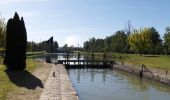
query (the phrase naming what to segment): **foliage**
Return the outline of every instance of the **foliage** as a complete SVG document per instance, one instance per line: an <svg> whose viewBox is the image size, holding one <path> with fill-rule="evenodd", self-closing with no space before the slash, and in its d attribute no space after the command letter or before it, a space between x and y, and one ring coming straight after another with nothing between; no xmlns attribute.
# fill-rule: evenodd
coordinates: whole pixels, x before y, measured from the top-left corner
<svg viewBox="0 0 170 100"><path fill-rule="evenodd" d="M63 53L68 52L74 52L83 51L83 48L81 47L74 47L73 45L69 46L67 45L69 44L65 44L64 46L59 48L58 51L59 52Z"/></svg>
<svg viewBox="0 0 170 100"><path fill-rule="evenodd" d="M132 53L149 54L162 54L163 49L162 42L162 41L159 34L156 30L155 28L152 27L148 28L144 28L138 29L140 30L134 29L132 32L130 27L127 32L127 29L125 33L125 31L118 31L114 34L110 36L108 36L104 39L95 39L94 37L90 39L89 40L89 41L84 42L84 47L85 51L96 52L108 52L125 53Z"/></svg>
<svg viewBox="0 0 170 100"><path fill-rule="evenodd" d="M32 52L37 51L42 51L53 52L57 52L58 48L58 42L57 41L53 41L53 38L48 39L50 40L39 42L41 43L36 43L32 41L33 42L28 42L27 45L28 43L27 48L27 52L29 52L34 51Z"/></svg>
<svg viewBox="0 0 170 100"><path fill-rule="evenodd" d="M163 39L164 37L164 50L165 54L170 54L170 27L167 27L166 30L166 34L165 32Z"/></svg>
<svg viewBox="0 0 170 100"><path fill-rule="evenodd" d="M109 36L104 39L97 39L93 38L89 39L89 41L84 42L84 48L86 51L99 52L123 52L121 53L126 52L128 52L128 45L126 39L127 41L127 36L124 31L118 31L113 35Z"/></svg>
<svg viewBox="0 0 170 100"><path fill-rule="evenodd" d="M115 36L113 35L109 36L107 36L104 40L104 51L107 52L112 52L113 48L112 47L112 38Z"/></svg>
<svg viewBox="0 0 170 100"><path fill-rule="evenodd" d="M88 40L90 41L86 41L84 44L84 49L88 51L97 52L103 52L104 50L104 40L102 39L95 39L94 37L90 39Z"/></svg>
<svg viewBox="0 0 170 100"><path fill-rule="evenodd" d="M112 45L113 51L119 53L119 52L122 53L127 53L128 51L128 44L126 40L127 40L127 36L124 31L117 31L115 35L113 36L112 41Z"/></svg>
<svg viewBox="0 0 170 100"><path fill-rule="evenodd" d="M130 45L130 49L132 52L139 53L159 54L161 53L162 45L162 40L161 40L159 35L157 31L153 27L151 28L142 28L138 30L133 30L133 32L129 35L127 40L129 45Z"/></svg>
<svg viewBox="0 0 170 100"><path fill-rule="evenodd" d="M45 51L49 52L49 43L48 45L47 41L43 41L39 43L32 42L28 42L27 45L27 51L29 52L31 52L34 51L32 52L37 51ZM58 42L56 41L54 41L52 45L50 50L52 51L50 52L57 52L58 50Z"/></svg>
<svg viewBox="0 0 170 100"><path fill-rule="evenodd" d="M6 65L8 69L12 70L21 69L25 69L26 67L26 52L27 38L27 34L24 21L22 16L21 19L19 17L17 13L15 13L14 17L8 20L6 34L6 49L5 53L4 64Z"/></svg>
<svg viewBox="0 0 170 100"><path fill-rule="evenodd" d="M0 17L0 48L4 48L5 46L5 41L6 29L6 25L4 20L5 19Z"/></svg>

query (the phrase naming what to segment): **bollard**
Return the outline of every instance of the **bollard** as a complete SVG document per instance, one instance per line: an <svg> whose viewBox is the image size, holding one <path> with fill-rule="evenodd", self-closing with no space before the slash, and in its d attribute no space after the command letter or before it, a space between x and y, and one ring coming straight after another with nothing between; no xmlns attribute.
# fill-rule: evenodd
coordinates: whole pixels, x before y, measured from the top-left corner
<svg viewBox="0 0 170 100"><path fill-rule="evenodd" d="M143 71L141 69L139 76L141 78L143 78Z"/></svg>

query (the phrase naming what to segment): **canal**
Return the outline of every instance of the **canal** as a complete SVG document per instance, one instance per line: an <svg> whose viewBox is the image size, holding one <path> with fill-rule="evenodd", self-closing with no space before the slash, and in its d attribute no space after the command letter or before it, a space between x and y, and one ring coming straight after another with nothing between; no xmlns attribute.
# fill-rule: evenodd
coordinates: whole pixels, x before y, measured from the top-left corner
<svg viewBox="0 0 170 100"><path fill-rule="evenodd" d="M86 68L83 68L79 69L68 69L68 75L69 75L73 85L77 92L80 99L81 100L169 100L170 98L170 86L165 85L160 83L149 80L144 78L142 79L134 75L120 71L115 70L106 68L102 69ZM53 63L54 62L58 60L56 59L65 59L65 55L59 56L58 57L56 53L51 55ZM40 55L38 56L33 58L33 59L45 61L45 56L47 55ZM75 59L77 58L73 55L71 59Z"/></svg>
<svg viewBox="0 0 170 100"><path fill-rule="evenodd" d="M163 84L152 81L145 79L140 79L139 77L123 72L112 69L68 69L68 73L73 84L77 92L80 99L81 100L169 100L170 98L170 87Z"/></svg>

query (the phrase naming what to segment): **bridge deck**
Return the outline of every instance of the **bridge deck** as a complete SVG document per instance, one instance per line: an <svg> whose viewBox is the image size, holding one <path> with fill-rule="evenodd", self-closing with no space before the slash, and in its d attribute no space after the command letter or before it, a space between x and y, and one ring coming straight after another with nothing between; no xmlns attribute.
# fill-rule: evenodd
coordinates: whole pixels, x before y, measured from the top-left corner
<svg viewBox="0 0 170 100"><path fill-rule="evenodd" d="M111 67L109 66L115 63L115 62L111 60L58 60L58 63L65 64L65 65L67 68L71 68L75 67L73 68L79 67L84 68L85 67L89 68L87 67Z"/></svg>
<svg viewBox="0 0 170 100"><path fill-rule="evenodd" d="M115 61L109 60L58 60L58 62L113 62Z"/></svg>

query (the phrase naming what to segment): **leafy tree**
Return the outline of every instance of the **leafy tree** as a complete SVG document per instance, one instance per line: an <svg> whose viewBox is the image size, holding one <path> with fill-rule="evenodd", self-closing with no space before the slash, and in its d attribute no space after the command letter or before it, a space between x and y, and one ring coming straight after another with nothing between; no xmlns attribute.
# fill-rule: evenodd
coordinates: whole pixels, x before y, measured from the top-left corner
<svg viewBox="0 0 170 100"><path fill-rule="evenodd" d="M84 48L86 51L97 52L101 52L106 51L103 49L105 49L104 45L105 47L104 41L105 43L104 39L95 39L94 37L90 39L89 40L89 41L84 42Z"/></svg>
<svg viewBox="0 0 170 100"><path fill-rule="evenodd" d="M160 35L158 33L155 28L151 27L153 28L142 28L138 30L133 30L133 32L129 35L127 41L128 39L128 43L130 46L130 50L137 53L148 53L150 54L161 53L162 40L160 39Z"/></svg>
<svg viewBox="0 0 170 100"><path fill-rule="evenodd" d="M121 53L126 52L128 52L128 45L126 39L127 41L127 36L124 31L120 31L116 32L116 34L109 36L104 39L97 39L93 38L89 39L89 41L84 42L84 48L86 51L97 52L123 52Z"/></svg>
<svg viewBox="0 0 170 100"><path fill-rule="evenodd" d="M166 32L163 37L164 39L164 50L165 54L169 54L170 52L170 27L166 27Z"/></svg>
<svg viewBox="0 0 170 100"><path fill-rule="evenodd" d="M5 48L5 44L6 38L5 40L6 30L6 25L4 20L5 19L1 17L0 20L0 48L4 48L3 49Z"/></svg>
<svg viewBox="0 0 170 100"><path fill-rule="evenodd" d="M24 21L22 16L20 20L18 13L17 15L17 13L15 13L14 17L8 20L7 24L6 37L6 49L5 54L4 63L10 71L11 70L19 70L17 69L21 70L26 68L26 54L27 38L27 34Z"/></svg>
<svg viewBox="0 0 170 100"><path fill-rule="evenodd" d="M107 36L104 40L104 51L107 52L112 52L113 51L112 44L112 38L115 36L113 35L109 36Z"/></svg>
<svg viewBox="0 0 170 100"><path fill-rule="evenodd" d="M56 52L58 51L58 46L59 48L58 44L57 40L56 42L55 40L53 43L53 51Z"/></svg>
<svg viewBox="0 0 170 100"><path fill-rule="evenodd" d="M112 47L114 52L116 52L123 53L128 52L128 45L126 39L127 41L127 36L124 31L117 31L116 33L112 38Z"/></svg>
<svg viewBox="0 0 170 100"><path fill-rule="evenodd" d="M150 38L151 41L150 44L151 42L150 47L149 53L156 54L162 53L160 52L162 51L157 49L160 49L162 45L162 41L159 34L154 27L150 27L152 28L149 28Z"/></svg>

